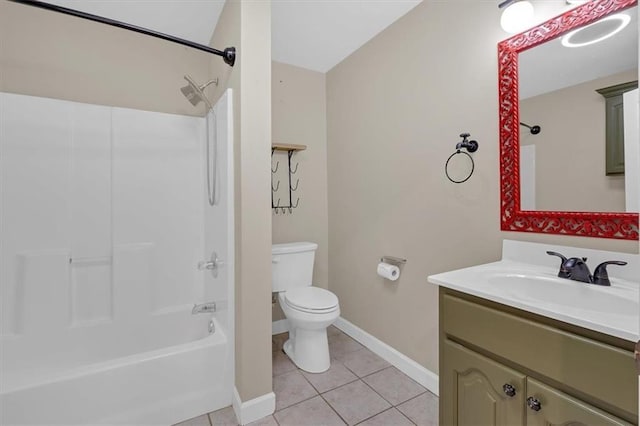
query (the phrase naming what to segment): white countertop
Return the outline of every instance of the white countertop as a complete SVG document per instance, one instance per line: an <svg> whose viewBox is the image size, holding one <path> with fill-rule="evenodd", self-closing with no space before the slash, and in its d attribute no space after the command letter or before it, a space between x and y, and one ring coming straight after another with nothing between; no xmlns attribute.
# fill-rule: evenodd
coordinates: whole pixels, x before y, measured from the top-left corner
<svg viewBox="0 0 640 426"><path fill-rule="evenodd" d="M640 283L616 277L613 266L609 271L611 286L607 287L557 277L559 266L559 258L538 257L549 264L547 265L528 263L513 260L514 253L504 253L509 244L505 244L503 251L503 260L429 276L428 282L526 311L634 342L640 339ZM593 252L588 250L529 243L516 243L520 250L523 245L533 245L525 249L562 251L567 257L579 256L573 252ZM638 262L638 255L634 255L606 252L600 252L602 258ZM632 264L630 269L634 271L637 265ZM533 259L525 254L524 259Z"/></svg>

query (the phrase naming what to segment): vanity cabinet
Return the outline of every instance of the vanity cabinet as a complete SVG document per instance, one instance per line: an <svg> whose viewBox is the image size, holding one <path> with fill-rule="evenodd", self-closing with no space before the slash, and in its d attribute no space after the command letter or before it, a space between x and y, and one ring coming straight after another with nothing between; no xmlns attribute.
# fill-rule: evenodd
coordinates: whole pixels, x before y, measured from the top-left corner
<svg viewBox="0 0 640 426"><path fill-rule="evenodd" d="M638 387L633 354L633 343L441 287L440 292L440 425L629 425L638 423Z"/></svg>

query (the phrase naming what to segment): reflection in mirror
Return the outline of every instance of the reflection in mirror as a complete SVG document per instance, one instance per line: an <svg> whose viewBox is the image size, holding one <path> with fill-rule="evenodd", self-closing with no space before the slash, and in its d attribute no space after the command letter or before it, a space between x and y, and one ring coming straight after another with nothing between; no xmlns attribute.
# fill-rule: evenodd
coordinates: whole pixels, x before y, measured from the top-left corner
<svg viewBox="0 0 640 426"><path fill-rule="evenodd" d="M587 159L583 154L584 136L577 133L577 129L587 128L594 132L592 123L584 119L569 127L572 131L553 146L554 151L564 146L569 148L565 152L553 154L562 162L549 166L529 167L529 179L533 184L529 188L531 210L521 208L520 155L520 133L530 131L519 123L542 126L537 138L551 133L544 123L531 121L531 117L524 117L520 112L519 71L519 56L564 36L581 27L594 23L607 16L616 14L637 6L638 0L591 0L535 27L502 41L498 45L498 88L499 92L500 152L501 229L507 231L531 232L618 239L639 240L638 212L607 211L605 206L598 202L598 195L592 194L592 184L579 181L568 182L569 176L592 166L594 160ZM555 190L568 198L576 193L578 200L590 198L599 204L590 211L587 206L581 211L550 207L554 210L541 210L537 198L539 182L535 175L547 175L551 168L563 170L553 181ZM617 116L618 122L607 120L614 124L619 134L630 133L626 140L638 141L638 113L630 108L621 109L608 98L616 90L600 87L598 93L608 97L605 101L605 116ZM575 109L580 117L583 104L573 104L559 109L557 105L547 106L553 118L562 117ZM533 157L531 164L538 164L544 159L538 153L538 146L542 147L542 143L535 142L528 155ZM625 168L625 186L632 184L638 186L639 178L630 179L630 167ZM562 72L548 71L533 71L548 80ZM584 42L585 33L570 39L573 43ZM600 149L600 162L607 151L606 142L599 142L606 147ZM634 92L627 92L621 95L634 105L635 100L629 100ZM637 126L622 126L623 117L627 115L634 118L623 121ZM523 101L536 95L522 95ZM582 82L587 82L604 75L598 75ZM639 147L635 144L630 149L638 151ZM548 92L540 91L537 96Z"/></svg>
<svg viewBox="0 0 640 426"><path fill-rule="evenodd" d="M526 127L520 127L521 210L586 212L638 212L637 188L640 165L638 158L638 114L629 114L629 101L637 108L637 89L634 102L628 95L623 108L628 116L624 121L619 115L620 131L636 131L635 136L619 138L620 147L611 146L615 137L607 127L607 99L598 90L625 83L638 81L638 30L637 7L618 12L628 17L629 24L613 36L599 42L578 47L565 47L562 42L568 36L560 36L518 54L519 88L519 121L529 126L539 125L542 130L536 135ZM578 44L601 37L603 33L616 28L619 22L610 15L571 37L571 42ZM619 149L620 162L624 162L623 173L607 171L607 145L611 149Z"/></svg>

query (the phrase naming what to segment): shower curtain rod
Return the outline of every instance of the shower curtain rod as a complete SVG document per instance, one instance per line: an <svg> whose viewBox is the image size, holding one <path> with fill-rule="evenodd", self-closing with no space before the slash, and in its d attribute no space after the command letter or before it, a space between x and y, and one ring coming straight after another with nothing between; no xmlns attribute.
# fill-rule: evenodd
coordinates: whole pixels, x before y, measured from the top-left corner
<svg viewBox="0 0 640 426"><path fill-rule="evenodd" d="M222 57L225 63L233 67L235 62L236 55L236 51L235 47L227 47L222 51L197 43L187 40L137 26L128 24L123 22L84 12L36 0L7 0L12 2L40 8L93 21L143 34L175 43L213 54Z"/></svg>

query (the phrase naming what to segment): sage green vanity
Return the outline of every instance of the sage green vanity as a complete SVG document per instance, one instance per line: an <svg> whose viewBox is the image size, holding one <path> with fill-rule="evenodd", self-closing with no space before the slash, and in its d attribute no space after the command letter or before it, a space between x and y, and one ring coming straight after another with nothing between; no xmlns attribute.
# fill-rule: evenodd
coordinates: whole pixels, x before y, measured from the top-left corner
<svg viewBox="0 0 640 426"><path fill-rule="evenodd" d="M640 334L640 255L617 253L505 240L500 261L428 276L428 281L439 286L439 371L440 425L484 425L526 426L549 425L594 426L638 424L638 375L635 367L634 348ZM588 256L590 266L614 259L624 260L628 265L611 271L611 286L600 286L558 277L557 261L548 259L547 250L555 250L575 256Z"/></svg>
<svg viewBox="0 0 640 426"><path fill-rule="evenodd" d="M638 423L638 377L635 370L633 343L441 287L440 294L440 425L625 425Z"/></svg>

